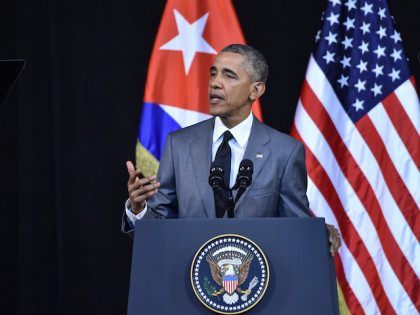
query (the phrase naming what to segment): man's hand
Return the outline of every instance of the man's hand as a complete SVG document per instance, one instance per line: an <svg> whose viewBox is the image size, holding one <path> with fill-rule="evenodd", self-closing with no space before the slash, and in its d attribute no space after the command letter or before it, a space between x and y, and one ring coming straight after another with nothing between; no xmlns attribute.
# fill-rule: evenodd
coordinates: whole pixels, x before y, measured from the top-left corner
<svg viewBox="0 0 420 315"><path fill-rule="evenodd" d="M139 176L141 172L139 169L136 170L132 162L127 160L126 164L129 177L127 184L128 191L131 205L131 211L136 215L141 212L144 208L146 203L146 199L154 195L158 192L159 182L154 182L156 179L156 174L145 178L140 179Z"/></svg>
<svg viewBox="0 0 420 315"><path fill-rule="evenodd" d="M341 244L341 237L337 229L332 225L326 224L329 234L330 252L331 256L334 256L337 251L340 248Z"/></svg>

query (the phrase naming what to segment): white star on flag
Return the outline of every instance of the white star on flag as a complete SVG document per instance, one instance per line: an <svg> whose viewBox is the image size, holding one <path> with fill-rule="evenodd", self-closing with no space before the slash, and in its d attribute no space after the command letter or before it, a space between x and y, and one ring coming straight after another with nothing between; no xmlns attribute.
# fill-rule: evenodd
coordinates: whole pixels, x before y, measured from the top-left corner
<svg viewBox="0 0 420 315"><path fill-rule="evenodd" d="M363 105L364 101L362 101L356 98L356 100L352 105L354 108L355 106L356 111L361 110L365 109L364 108Z"/></svg>
<svg viewBox="0 0 420 315"><path fill-rule="evenodd" d="M394 59L394 63L395 62L400 59L402 60L401 56L402 50L396 50L394 47L393 52L390 56Z"/></svg>
<svg viewBox="0 0 420 315"><path fill-rule="evenodd" d="M344 39L341 43L344 45L345 49L350 48L348 47L353 47L352 43L353 39L354 38L348 38L346 35L345 37L345 41Z"/></svg>
<svg viewBox="0 0 420 315"><path fill-rule="evenodd" d="M331 26L335 24L336 23L338 24L339 23L338 20L339 14L334 15L332 11L330 15L327 19L330 23Z"/></svg>
<svg viewBox="0 0 420 315"><path fill-rule="evenodd" d="M367 61L365 62L362 60L360 60L360 63L355 67L359 68L361 74L363 71L367 71Z"/></svg>
<svg viewBox="0 0 420 315"><path fill-rule="evenodd" d="M370 32L369 27L370 27L370 23L367 23L363 22L363 24L360 28L363 32L363 36L366 32L368 33Z"/></svg>
<svg viewBox="0 0 420 315"><path fill-rule="evenodd" d="M378 45L377 49L373 51L377 56L378 60L381 56L385 56L385 47L380 47L382 46Z"/></svg>
<svg viewBox="0 0 420 315"><path fill-rule="evenodd" d="M366 80L362 81L359 78L357 84L354 85L358 90L359 93L361 90L365 90L366 88L365 89Z"/></svg>
<svg viewBox="0 0 420 315"><path fill-rule="evenodd" d="M317 43L320 38L321 30L319 30L316 35L315 40Z"/></svg>
<svg viewBox="0 0 420 315"><path fill-rule="evenodd" d="M357 47L362 50L362 56L365 52L369 52L368 46L369 44L369 42L366 42L362 41L362 44L359 46Z"/></svg>
<svg viewBox="0 0 420 315"><path fill-rule="evenodd" d="M345 6L347 6L349 13L351 10L352 9L356 9L356 4L355 6L356 0L348 0L345 4Z"/></svg>
<svg viewBox="0 0 420 315"><path fill-rule="evenodd" d="M390 36L394 41L394 43L398 43L396 42L401 41L401 38L400 33L399 33L396 31L393 32L395 33L391 36Z"/></svg>
<svg viewBox="0 0 420 315"><path fill-rule="evenodd" d="M379 66L379 64L376 64L375 69L374 69L371 71L375 73L375 74L376 79L379 75L383 75L383 66Z"/></svg>
<svg viewBox="0 0 420 315"><path fill-rule="evenodd" d="M340 83L341 88L343 88L343 86L348 86L348 78L350 77L342 75L341 74L341 78L336 82Z"/></svg>
<svg viewBox="0 0 420 315"><path fill-rule="evenodd" d="M338 4L338 5L342 4L340 2L340 0L330 0L328 1L332 2L333 6L334 6Z"/></svg>
<svg viewBox="0 0 420 315"><path fill-rule="evenodd" d="M321 58L325 59L327 64L329 64L329 63L334 61L334 58L333 58L335 54L336 53L331 53L327 50L325 55Z"/></svg>
<svg viewBox="0 0 420 315"><path fill-rule="evenodd" d="M212 54L217 54L217 52L202 36L206 23L209 14L207 13L191 24L176 10L174 8L174 14L178 31L178 35L160 47L161 50L166 50L181 51L183 55L183 58L185 73L188 74L190 68L196 53L198 52Z"/></svg>
<svg viewBox="0 0 420 315"><path fill-rule="evenodd" d="M360 9L364 12L364 16L365 16L369 13L373 13L372 8L373 4L367 4L367 2L365 2L364 6Z"/></svg>
<svg viewBox="0 0 420 315"><path fill-rule="evenodd" d="M382 37L386 36L386 28L381 26L380 25L380 29L376 32L379 36L381 40L382 38Z"/></svg>
<svg viewBox="0 0 420 315"><path fill-rule="evenodd" d="M377 96L377 94L382 94L381 88L382 90L382 85L378 85L375 83L373 88L371 90L374 94L374 96Z"/></svg>
<svg viewBox="0 0 420 315"><path fill-rule="evenodd" d="M385 8L380 9L378 12L379 17L380 15L380 20L382 20L382 18L386 18L385 12Z"/></svg>
<svg viewBox="0 0 420 315"><path fill-rule="evenodd" d="M348 16L346 22L345 22L342 24L346 26L346 30L348 30L352 28L355 28L354 24L355 20L356 19L350 19Z"/></svg>
<svg viewBox="0 0 420 315"><path fill-rule="evenodd" d="M328 36L327 36L324 38L328 41L328 45L331 45L333 43L337 43L336 36L338 35L335 33L329 32Z"/></svg>
<svg viewBox="0 0 420 315"><path fill-rule="evenodd" d="M350 66L351 57L347 57L344 55L343 54L343 59L339 62L343 65L343 69L347 68L345 67L350 67L351 65Z"/></svg>
<svg viewBox="0 0 420 315"><path fill-rule="evenodd" d="M392 68L392 72L387 75L392 78L392 82L394 82L394 80L399 79L400 79L400 74L399 76L400 70L397 71L396 69Z"/></svg>

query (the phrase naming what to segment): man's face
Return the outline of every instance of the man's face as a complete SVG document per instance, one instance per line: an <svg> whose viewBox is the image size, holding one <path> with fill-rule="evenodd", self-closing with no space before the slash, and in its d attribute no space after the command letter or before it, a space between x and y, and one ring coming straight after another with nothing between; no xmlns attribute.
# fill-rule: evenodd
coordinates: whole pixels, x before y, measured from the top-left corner
<svg viewBox="0 0 420 315"><path fill-rule="evenodd" d="M250 96L252 92L252 80L250 76L246 71L243 66L245 59L242 55L229 52L222 52L216 57L214 62L210 69L209 90L210 114L234 122L240 122L247 118L250 112L252 103Z"/></svg>

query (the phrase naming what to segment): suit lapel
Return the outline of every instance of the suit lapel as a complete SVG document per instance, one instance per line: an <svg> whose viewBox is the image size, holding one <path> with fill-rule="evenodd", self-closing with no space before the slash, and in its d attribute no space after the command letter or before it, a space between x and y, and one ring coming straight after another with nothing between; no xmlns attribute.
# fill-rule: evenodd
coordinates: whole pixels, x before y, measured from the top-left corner
<svg viewBox="0 0 420 315"><path fill-rule="evenodd" d="M250 159L253 163L253 181L250 187L248 187L236 204L235 207L235 212L243 201L246 196L248 192L253 186L253 184L261 171L264 165L268 159L271 152L265 145L270 141L266 128L255 116L253 122L251 131L246 150L244 155L244 159Z"/></svg>
<svg viewBox="0 0 420 315"><path fill-rule="evenodd" d="M199 130L196 133L197 138L191 143L190 150L196 184L198 188L208 217L211 218L216 218L215 209L215 204L213 191L208 183L209 172L211 163L212 132L214 127L214 118L208 120L208 122Z"/></svg>

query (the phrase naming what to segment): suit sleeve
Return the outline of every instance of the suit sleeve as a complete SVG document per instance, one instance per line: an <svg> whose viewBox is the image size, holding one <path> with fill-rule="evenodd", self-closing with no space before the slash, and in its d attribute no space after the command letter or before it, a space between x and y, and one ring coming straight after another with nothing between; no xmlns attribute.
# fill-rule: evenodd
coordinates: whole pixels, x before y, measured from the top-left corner
<svg viewBox="0 0 420 315"><path fill-rule="evenodd" d="M307 187L307 174L305 162L305 153L303 144L297 143L289 157L281 180L279 202L278 209L280 216L289 217L310 217L309 208L309 204L306 193Z"/></svg>
<svg viewBox="0 0 420 315"><path fill-rule="evenodd" d="M145 219L162 218L178 218L178 204L176 187L175 166L174 168L173 147L172 134L168 134L161 159L157 176L157 181L161 183L157 194L154 196L148 199L148 208L146 213L143 218Z"/></svg>

